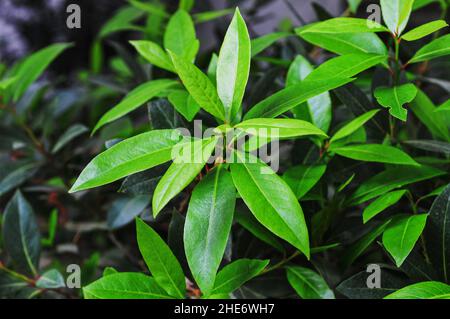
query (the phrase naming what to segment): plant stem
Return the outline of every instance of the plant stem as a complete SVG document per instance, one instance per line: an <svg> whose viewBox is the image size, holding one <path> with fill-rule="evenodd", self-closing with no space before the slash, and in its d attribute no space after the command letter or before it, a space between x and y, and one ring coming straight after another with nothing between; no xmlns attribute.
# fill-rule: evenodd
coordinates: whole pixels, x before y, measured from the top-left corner
<svg viewBox="0 0 450 319"><path fill-rule="evenodd" d="M9 274L11 276L15 278L25 282L29 284L34 286L35 284L35 280L27 277L8 268L1 262L0 263L0 270L5 272Z"/></svg>
<svg viewBox="0 0 450 319"><path fill-rule="evenodd" d="M290 261L296 257L300 255L300 251L296 251L295 253L290 256L286 258L285 258L273 266L265 269L261 274L265 274L272 271L277 269L283 266Z"/></svg>

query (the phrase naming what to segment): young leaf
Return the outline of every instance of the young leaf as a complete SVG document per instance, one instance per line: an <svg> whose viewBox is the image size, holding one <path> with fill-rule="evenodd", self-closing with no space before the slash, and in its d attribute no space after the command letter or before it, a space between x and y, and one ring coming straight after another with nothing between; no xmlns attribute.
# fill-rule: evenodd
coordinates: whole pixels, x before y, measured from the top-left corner
<svg viewBox="0 0 450 319"><path fill-rule="evenodd" d="M140 251L149 269L158 285L164 289L169 295L182 299L185 297L185 291L186 287L185 282L185 277L178 261L170 249L157 233L143 221L140 219L136 219L137 235L137 239Z"/></svg>
<svg viewBox="0 0 450 319"><path fill-rule="evenodd" d="M88 131L88 128L81 124L75 124L70 127L60 136L58 140L55 144L52 150L52 153L55 154L70 142L74 139Z"/></svg>
<svg viewBox="0 0 450 319"><path fill-rule="evenodd" d="M287 278L292 287L296 290L297 294L303 299L334 299L334 293L329 287L325 280L318 274L314 271L310 269L302 267L294 266L296 267L287 267Z"/></svg>
<svg viewBox="0 0 450 319"><path fill-rule="evenodd" d="M325 132L329 129L332 117L332 107L331 98L329 92L326 92L310 99L305 103L308 105L300 105L292 110L296 118L309 121ZM298 55L292 63L288 71L286 82L287 87L300 83L314 70L313 66L302 56Z"/></svg>
<svg viewBox="0 0 450 319"><path fill-rule="evenodd" d="M414 0L380 0L382 11L384 21L390 30L392 34L399 35L403 32L408 22L410 15L412 11Z"/></svg>
<svg viewBox="0 0 450 319"><path fill-rule="evenodd" d="M407 154L395 147L377 144L366 144L364 145L358 145L331 147L330 150L341 156L356 160L371 162L387 163L392 164L404 165L421 166Z"/></svg>
<svg viewBox="0 0 450 319"><path fill-rule="evenodd" d="M386 32L389 30L381 25L373 21L365 19L355 18L340 17L331 19L321 22L311 24L301 28L296 29L296 34L302 34L315 33L320 34L327 33L325 34L348 33L365 33Z"/></svg>
<svg viewBox="0 0 450 319"><path fill-rule="evenodd" d="M168 100L183 117L190 122L192 121L200 109L200 107L187 91L175 91L168 95Z"/></svg>
<svg viewBox="0 0 450 319"><path fill-rule="evenodd" d="M172 299L173 297L168 296L164 290L160 287L158 285L155 279L140 273L116 273L103 277L83 288L83 294L85 299Z"/></svg>
<svg viewBox="0 0 450 319"><path fill-rule="evenodd" d="M34 53L23 61L14 75L16 79L10 88L13 93L13 101L16 102L25 92L30 85L36 80L37 80L42 73L49 65L55 59L66 49L72 46L72 44L64 43L58 43L49 46Z"/></svg>
<svg viewBox="0 0 450 319"><path fill-rule="evenodd" d="M444 283L431 281L426 282L422 282L411 285L403 288L385 297L385 299L450 299L450 286Z"/></svg>
<svg viewBox="0 0 450 319"><path fill-rule="evenodd" d="M157 44L153 42L149 41L137 40L139 41L129 41L134 46L138 53L150 63L160 68L167 70L171 72L175 72L172 62L169 56L162 47Z"/></svg>
<svg viewBox="0 0 450 319"><path fill-rule="evenodd" d="M413 166L409 167L401 166L389 168L382 172L367 180L362 184L360 186L350 198L350 204L355 205L360 204L390 191L407 185L434 178L446 174L445 172L428 166L423 165L421 166Z"/></svg>
<svg viewBox="0 0 450 319"><path fill-rule="evenodd" d="M426 61L450 54L450 34L441 37L435 40L421 48L413 57L408 63L410 64L419 62Z"/></svg>
<svg viewBox="0 0 450 319"><path fill-rule="evenodd" d="M329 51L340 55L364 53L367 54L387 55L388 53L386 46L378 36L374 33L313 33L303 32L302 29L297 29L297 34L306 41Z"/></svg>
<svg viewBox="0 0 450 319"><path fill-rule="evenodd" d="M40 242L40 235L37 222L32 207L23 196L21 192L17 191L12 199L8 203L5 209L2 224L2 232L4 247L12 259L21 270L36 276L39 260L41 247Z"/></svg>
<svg viewBox="0 0 450 319"><path fill-rule="evenodd" d="M438 21L433 21L420 26L408 32L402 36L402 39L408 41L414 41L420 39L437 31L449 25L443 20L436 20Z"/></svg>
<svg viewBox="0 0 450 319"><path fill-rule="evenodd" d="M430 210L427 226L425 231L426 241L426 246L431 262L436 268L441 278L447 283L450 276L450 199L450 184L445 189L435 200Z"/></svg>
<svg viewBox="0 0 450 319"><path fill-rule="evenodd" d="M171 150L181 139L180 133L175 130L157 130L135 136L117 144L97 156L86 166L69 192L75 192L108 184L124 177L156 166L171 160Z"/></svg>
<svg viewBox="0 0 450 319"><path fill-rule="evenodd" d="M56 269L51 269L40 276L36 283L36 287L46 289L56 289L66 287L64 278L60 272Z"/></svg>
<svg viewBox="0 0 450 319"><path fill-rule="evenodd" d="M423 230L428 216L427 214L422 214L420 215L415 215L402 217L392 220L387 227L383 234L382 241L385 248L394 259L397 266L400 267L413 249Z"/></svg>
<svg viewBox="0 0 450 319"><path fill-rule="evenodd" d="M241 107L242 101L249 76L251 55L251 46L250 39L245 22L237 8L233 19L226 33L220 52L217 63L217 91L225 109L225 113L228 120L232 121L238 113Z"/></svg>
<svg viewBox="0 0 450 319"><path fill-rule="evenodd" d="M274 118L284 113L314 97L328 91L344 85L355 80L350 78L325 78L315 81L308 81L306 80L300 83L284 89L274 94L252 107L243 119L246 120L256 118Z"/></svg>
<svg viewBox="0 0 450 319"><path fill-rule="evenodd" d="M349 6L352 13L356 14L358 10L358 8L360 5L362 1L363 0L348 0Z"/></svg>
<svg viewBox="0 0 450 319"><path fill-rule="evenodd" d="M374 201L368 206L364 209L363 214L363 222L366 223L370 220L389 207L396 204L406 192L406 190L400 190L396 191L390 192L381 196Z"/></svg>
<svg viewBox="0 0 450 319"><path fill-rule="evenodd" d="M210 139L198 140L194 142L188 142L187 144L183 145L174 159L174 161L159 182L155 190L152 201L153 215L156 217L159 213L166 205L173 198L192 182L192 181L204 167L214 149L217 142L217 138L212 138Z"/></svg>
<svg viewBox="0 0 450 319"><path fill-rule="evenodd" d="M116 15L115 15L109 20L105 23L99 33L99 38L104 38L111 34L119 31L130 30L134 30L137 28L131 23L144 15L145 11L142 11L143 8L138 9L130 6L126 6L118 11ZM137 1L131 0L131 4L138 6L143 4Z"/></svg>
<svg viewBox="0 0 450 319"><path fill-rule="evenodd" d="M246 120L235 126L237 128L246 132L246 133L261 137L267 137L273 139L281 138L279 139L287 138L314 135L325 137L328 137L325 133L309 122L293 119L274 119L256 118L254 119Z"/></svg>
<svg viewBox="0 0 450 319"><path fill-rule="evenodd" d="M260 274L269 263L269 260L243 259L239 259L227 265L222 269L218 273L216 278L214 288L211 295L227 294L231 293L240 287L248 281Z"/></svg>
<svg viewBox="0 0 450 319"><path fill-rule="evenodd" d="M409 103L414 100L417 94L417 87L413 84L407 84L400 86L396 86L392 88L380 87L375 90L374 95L377 99L378 103L384 107L388 108L391 115L401 120L406 122L407 118L407 110L403 106L404 104Z"/></svg>
<svg viewBox="0 0 450 319"><path fill-rule="evenodd" d="M101 117L92 132L93 134L100 128L106 124L116 120L122 117L136 109L153 98L157 96L168 89L178 85L177 81L166 79L162 79L160 80L156 80L145 83L132 90L120 103L115 106Z"/></svg>
<svg viewBox="0 0 450 319"><path fill-rule="evenodd" d="M287 184L274 172L269 167L258 161L251 163L251 158L244 158L242 154L235 152L242 163L231 163L231 171L234 183L239 193L244 201L258 221L272 232L290 243L302 252L309 258L310 253L309 246L309 238L307 226L303 214L303 212L295 196ZM278 191L273 192L274 188Z"/></svg>
<svg viewBox="0 0 450 319"><path fill-rule="evenodd" d="M179 8L184 10L188 12L191 11L195 4L195 0L180 0L179 7Z"/></svg>
<svg viewBox="0 0 450 319"><path fill-rule="evenodd" d="M167 25L164 35L164 46L166 50L170 50L172 52L188 61L193 62L199 49L199 42L196 37L194 24L189 14L184 9L180 9L173 15L172 15Z"/></svg>
<svg viewBox="0 0 450 319"><path fill-rule="evenodd" d="M223 168L223 166L219 166L215 170L211 172L195 187L190 200L184 230L184 243L186 255L190 269L195 280L203 293L208 295L213 288L215 278L224 254L232 224L236 198L236 191L230 173Z"/></svg>
<svg viewBox="0 0 450 319"><path fill-rule="evenodd" d="M184 85L196 102L206 111L216 117L224 121L225 119L225 109L216 91L216 89L207 76L193 64L186 60L169 51L171 57L176 70Z"/></svg>
<svg viewBox="0 0 450 319"><path fill-rule="evenodd" d="M449 112L450 110L450 99L449 99L436 109L434 112L442 112L446 111Z"/></svg>
<svg viewBox="0 0 450 319"><path fill-rule="evenodd" d="M288 32L274 32L276 33L271 33L257 38L252 40L251 41L251 56L254 57L272 45L272 44L281 39L291 36L292 34Z"/></svg>
<svg viewBox="0 0 450 319"><path fill-rule="evenodd" d="M301 165L295 166L287 170L283 176L283 178L286 182L291 188L298 199L300 199L310 191L319 181L325 172L326 168L326 165L312 165L308 166Z"/></svg>
<svg viewBox="0 0 450 319"><path fill-rule="evenodd" d="M340 139L342 139L352 134L362 127L362 126L376 115L379 111L380 110L372 110L356 118L336 132L331 139L330 142L331 143Z"/></svg>

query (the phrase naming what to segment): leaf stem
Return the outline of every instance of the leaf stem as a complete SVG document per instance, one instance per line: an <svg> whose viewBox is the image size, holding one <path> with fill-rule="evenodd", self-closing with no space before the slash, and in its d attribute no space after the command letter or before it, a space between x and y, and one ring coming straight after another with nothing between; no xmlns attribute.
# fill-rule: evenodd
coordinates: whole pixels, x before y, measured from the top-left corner
<svg viewBox="0 0 450 319"><path fill-rule="evenodd" d="M283 259L279 262L273 266L271 267L266 268L260 275L265 274L274 270L278 269L283 266L290 261L300 255L300 251L296 251L295 253L288 257Z"/></svg>

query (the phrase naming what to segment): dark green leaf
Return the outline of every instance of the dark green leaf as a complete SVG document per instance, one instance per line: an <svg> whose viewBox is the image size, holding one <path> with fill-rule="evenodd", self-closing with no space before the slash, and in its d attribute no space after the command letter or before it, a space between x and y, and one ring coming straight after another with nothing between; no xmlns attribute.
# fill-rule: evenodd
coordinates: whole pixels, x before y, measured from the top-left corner
<svg viewBox="0 0 450 319"><path fill-rule="evenodd" d="M389 207L396 204L406 192L406 190L399 190L397 191L393 191L385 194L381 196L374 201L368 206L364 209L363 214L363 222L366 223L370 220Z"/></svg>
<svg viewBox="0 0 450 319"><path fill-rule="evenodd" d="M291 188L298 199L300 199L310 191L319 181L325 172L326 170L326 165L312 165L308 166L302 165L294 166L287 170L283 176L283 178L286 182Z"/></svg>
<svg viewBox="0 0 450 319"><path fill-rule="evenodd" d="M299 296L303 299L334 299L334 295L333 291L329 288L326 282L319 274L308 268L300 267L297 266L293 267L287 267L287 276L288 280L291 285L296 291Z"/></svg>

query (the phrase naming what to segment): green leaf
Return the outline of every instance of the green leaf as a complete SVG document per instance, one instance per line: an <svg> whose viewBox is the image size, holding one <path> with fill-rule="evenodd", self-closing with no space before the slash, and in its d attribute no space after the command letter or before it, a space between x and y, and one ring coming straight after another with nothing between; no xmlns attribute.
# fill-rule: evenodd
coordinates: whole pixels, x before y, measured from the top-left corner
<svg viewBox="0 0 450 319"><path fill-rule="evenodd" d="M199 111L200 107L188 92L184 91L175 91L170 93L168 97L169 101L182 116L188 121L192 121Z"/></svg>
<svg viewBox="0 0 450 319"><path fill-rule="evenodd" d="M427 282L423 282L414 284L403 288L385 297L385 299L450 299L450 286L444 283L432 281Z"/></svg>
<svg viewBox="0 0 450 319"><path fill-rule="evenodd" d="M354 80L355 79L343 78L324 78L316 81L310 81L306 80L300 83L279 91L252 107L249 112L245 115L244 119L246 120L254 118L274 118L284 113L314 97L328 91L344 85Z"/></svg>
<svg viewBox="0 0 450 319"><path fill-rule="evenodd" d="M326 170L326 165L312 165L308 166L302 165L298 165L290 168L284 173L283 178L293 191L297 198L300 199L310 191L319 181L324 174Z"/></svg>
<svg viewBox="0 0 450 319"><path fill-rule="evenodd" d="M440 3L440 4L444 11L446 9L448 5L447 6L446 0L415 0L413 7L413 10L418 10L430 4L435 2Z"/></svg>
<svg viewBox="0 0 450 319"><path fill-rule="evenodd" d="M65 282L64 278L61 273L57 270L55 269L51 269L40 276L36 283L36 287L46 289L56 289L65 287Z"/></svg>
<svg viewBox="0 0 450 319"><path fill-rule="evenodd" d="M404 141L403 144L419 149L431 152L440 153L446 155L450 155L450 143L432 140L412 140L408 141Z"/></svg>
<svg viewBox="0 0 450 319"><path fill-rule="evenodd" d="M189 267L195 280L203 293L208 294L213 289L215 278L225 251L232 224L236 198L236 191L230 173L223 168L223 166L219 166L213 171L208 174L195 188L190 199L184 230L184 245Z"/></svg>
<svg viewBox="0 0 450 319"><path fill-rule="evenodd" d="M195 0L180 0L179 7L179 8L184 10L188 12L191 11L195 4Z"/></svg>
<svg viewBox="0 0 450 319"><path fill-rule="evenodd" d="M413 57L408 63L410 64L419 62L426 61L450 54L450 33L435 40L421 48Z"/></svg>
<svg viewBox="0 0 450 319"><path fill-rule="evenodd" d="M218 10L203 12L198 13L194 14L194 17L195 23L202 23L214 20L228 15L234 12L235 11L232 7L228 9Z"/></svg>
<svg viewBox="0 0 450 319"><path fill-rule="evenodd" d="M273 139L281 139L295 137L314 135L328 137L325 133L309 122L293 119L274 119L256 118L254 119L246 120L235 126L235 128L242 130L246 133L261 137L267 137Z"/></svg>
<svg viewBox="0 0 450 319"><path fill-rule="evenodd" d="M159 80L154 80L140 85L136 88L131 91L122 101L102 116L91 133L93 134L100 128L106 124L116 120L122 117L131 112L155 97L178 84L176 81L167 79L163 79Z"/></svg>
<svg viewBox="0 0 450 319"><path fill-rule="evenodd" d="M406 216L393 219L389 224L383 234L382 240L384 248L387 250L394 259L397 267L400 267L413 249L425 226L428 215L426 214Z"/></svg>
<svg viewBox="0 0 450 319"><path fill-rule="evenodd" d="M391 164L419 166L420 165L407 154L395 147L385 145L375 144L366 144L364 145L358 145L331 147L330 150L341 156L356 160L371 162L387 163Z"/></svg>
<svg viewBox="0 0 450 319"><path fill-rule="evenodd" d="M175 71L171 60L169 56L160 45L151 41L137 40L139 41L130 41L130 42L141 56L145 59L150 63L158 67L175 73Z"/></svg>
<svg viewBox="0 0 450 319"><path fill-rule="evenodd" d="M401 120L406 122L407 118L407 110L403 106L404 104L409 103L414 100L417 94L418 90L414 84L405 84L405 85L393 87L394 88L380 87L375 90L374 95L377 99L378 103L384 107L388 108L391 115Z"/></svg>
<svg viewBox="0 0 450 319"><path fill-rule="evenodd" d="M22 62L14 76L16 79L10 88L13 93L13 101L16 102L24 94L27 89L43 72L63 51L72 46L72 44L66 43L58 43L49 46L34 53L28 57Z"/></svg>
<svg viewBox="0 0 450 319"><path fill-rule="evenodd" d="M258 160L251 162L251 158L243 158L244 155L236 152L240 162L231 164L231 171L234 183L239 193L244 201L258 221L276 235L286 240L302 252L309 258L310 253L309 246L309 238L307 226L303 214L303 212L295 196L287 184L270 168ZM272 192L275 188L276 192Z"/></svg>
<svg viewBox="0 0 450 319"><path fill-rule="evenodd" d="M342 257L342 261L343 267L347 268L349 266L363 253L364 253L369 246L382 234L390 222L390 219L388 221L378 226L374 229L370 231L365 235L358 241L348 248L346 252Z"/></svg>
<svg viewBox="0 0 450 319"><path fill-rule="evenodd" d="M329 51L340 55L364 53L368 54L370 53L380 55L387 55L388 53L386 46L376 34L372 33L312 33L304 32L300 28L297 33L297 34L306 41Z"/></svg>
<svg viewBox="0 0 450 319"><path fill-rule="evenodd" d="M118 11L114 16L105 23L99 33L99 38L104 38L113 33L126 30L135 30L136 26L132 25L132 22L143 16L145 12L138 9L133 7L127 6ZM130 1L133 5L138 4L142 4L137 1L131 0Z"/></svg>
<svg viewBox="0 0 450 319"><path fill-rule="evenodd" d="M156 280L151 277L138 273L118 273L114 274L111 274L98 280L83 288L84 298L89 299L172 299L172 297L168 296L164 290L158 286Z"/></svg>
<svg viewBox="0 0 450 319"><path fill-rule="evenodd" d="M112 230L120 228L134 220L136 216L143 212L144 209L148 206L150 201L149 197L144 195L145 196L141 196L129 197L127 196L119 198L112 203L111 208L108 210L107 221L108 228Z"/></svg>
<svg viewBox="0 0 450 319"><path fill-rule="evenodd" d="M30 163L26 163L22 165L17 166L13 165L13 167L7 169L6 164L3 169L5 169L4 174L0 174L0 197L4 195L18 186L25 182L32 177L37 173L40 166L39 163L32 162Z"/></svg>
<svg viewBox="0 0 450 319"><path fill-rule="evenodd" d="M47 238L42 238L41 241L42 246L53 246L58 225L58 209L54 208L51 212L48 220L48 224L47 228L48 230L48 234Z"/></svg>
<svg viewBox="0 0 450 319"><path fill-rule="evenodd" d="M216 89L208 77L192 63L168 51L171 57L176 70L185 87L197 103L206 111L216 117L224 121L225 119L225 109L216 91Z"/></svg>
<svg viewBox="0 0 450 319"><path fill-rule="evenodd" d="M330 143L344 138L352 134L362 127L362 126L375 116L379 111L380 110L372 110L356 118L337 131L333 136L330 141Z"/></svg>
<svg viewBox="0 0 450 319"><path fill-rule="evenodd" d="M178 152L174 151L175 156L174 161L159 182L155 190L152 201L153 215L156 217L166 204L191 183L204 167L215 147L218 139L214 137L209 139L199 140L180 145Z"/></svg>
<svg viewBox="0 0 450 319"><path fill-rule="evenodd" d="M386 32L389 30L381 25L371 20L356 18L340 17L331 19L321 22L315 23L296 29L297 34L304 34L313 33L320 34L327 33L325 34L354 33L365 33Z"/></svg>
<svg viewBox="0 0 450 319"><path fill-rule="evenodd" d="M408 41L414 41L420 39L433 33L447 26L449 26L448 25L445 20L437 20L425 24L418 27L408 32L402 36L402 39Z"/></svg>
<svg viewBox="0 0 450 319"><path fill-rule="evenodd" d="M349 6L352 13L356 14L359 6L360 6L360 5L362 1L363 0L348 0Z"/></svg>
<svg viewBox="0 0 450 319"><path fill-rule="evenodd" d="M302 267L294 266L296 267L287 267L287 278L290 284L295 290L299 296L303 299L334 299L334 293L329 287L325 280L318 274L314 271L310 269Z"/></svg>
<svg viewBox="0 0 450 319"><path fill-rule="evenodd" d="M406 26L413 8L414 0L380 0L382 11L384 21L390 30L392 34L399 35L402 33Z"/></svg>
<svg viewBox="0 0 450 319"><path fill-rule="evenodd" d="M350 204L355 205L362 203L386 193L397 188L403 187L409 184L411 184L441 176L446 174L445 172L428 166L423 165L419 167L411 166L412 167L401 166L389 168L363 182L351 197L350 200Z"/></svg>
<svg viewBox="0 0 450 319"><path fill-rule="evenodd" d="M410 104L410 108L421 122L425 125L432 134L434 138L446 141L450 141L450 134L446 122L445 118L438 113L434 112L437 109L431 100L422 90L418 90L416 97Z"/></svg>
<svg viewBox="0 0 450 319"><path fill-rule="evenodd" d="M137 238L139 249L149 269L158 285L164 289L169 295L182 299L185 297L185 289L186 291L185 278L182 269L178 261L170 249L157 233L143 221L140 219L136 219L137 234Z"/></svg>
<svg viewBox="0 0 450 319"><path fill-rule="evenodd" d="M30 273L36 276L39 262L41 246L40 243L40 235L36 218L34 214L33 209L26 199L25 199L20 191L17 191L12 199L8 202L3 216L2 227L2 232L4 248L20 270Z"/></svg>
<svg viewBox="0 0 450 319"><path fill-rule="evenodd" d="M293 109L293 112L296 117L300 119L309 121L314 124L319 128L326 132L330 127L332 116L332 104L329 92L326 92L310 99L305 103L308 105L300 105ZM292 63L288 71L286 82L287 87L300 83L314 70L313 66L302 56L298 55Z"/></svg>
<svg viewBox="0 0 450 319"><path fill-rule="evenodd" d="M0 91L5 90L14 83L18 79L15 77L10 77L12 78L8 78L0 80Z"/></svg>
<svg viewBox="0 0 450 319"><path fill-rule="evenodd" d="M389 207L396 204L406 192L406 190L399 190L397 191L390 192L381 196L374 201L364 209L363 214L363 222L366 223L370 220Z"/></svg>
<svg viewBox="0 0 450 319"><path fill-rule="evenodd" d="M274 32L251 40L251 56L253 57L264 51L265 49L269 48L272 44L281 39L291 36L292 34L288 32Z"/></svg>
<svg viewBox="0 0 450 319"><path fill-rule="evenodd" d="M218 273L216 278L214 288L212 294L216 295L221 294L229 294L239 288L248 281L257 276L262 272L269 263L269 260L243 259L239 259L227 265L222 269Z"/></svg>
<svg viewBox="0 0 450 319"><path fill-rule="evenodd" d="M436 109L434 112L438 112L445 111L449 112L450 110L450 99L449 99Z"/></svg>
<svg viewBox="0 0 450 319"><path fill-rule="evenodd" d="M148 114L150 123L153 130L160 129L176 129L182 127L183 123L180 117L176 111L172 106L167 99L158 99L148 103Z"/></svg>
<svg viewBox="0 0 450 319"><path fill-rule="evenodd" d="M194 61L199 49L200 44L196 37L194 24L189 14L184 9L179 9L170 19L164 34L164 45L166 50L169 50L179 56L188 61Z"/></svg>
<svg viewBox="0 0 450 319"><path fill-rule="evenodd" d="M319 81L324 79L343 78L350 78L378 64L385 62L388 56L382 55L358 53L356 54L350 54L330 59L318 67L306 77L305 81Z"/></svg>
<svg viewBox="0 0 450 319"><path fill-rule="evenodd" d="M53 155L66 146L66 145L79 136L87 132L88 132L88 128L81 124L74 124L65 131L59 138L55 144L52 150Z"/></svg>
<svg viewBox="0 0 450 319"><path fill-rule="evenodd" d="M450 197L450 184L445 189L435 200L430 210L429 216L425 232L426 243L426 247L432 264L436 269L440 277L446 282L448 282L450 275Z"/></svg>
<svg viewBox="0 0 450 319"><path fill-rule="evenodd" d="M115 181L127 176L156 166L171 160L171 152L173 147L180 141L181 137L179 132L175 130L156 130L135 136L117 144L97 156L86 166L69 192L75 192L104 185Z"/></svg>
<svg viewBox="0 0 450 319"><path fill-rule="evenodd" d="M220 52L217 63L217 91L225 109L226 118L231 121L235 118L241 108L242 101L245 91L250 71L251 49L250 39L245 21L242 17L237 7L235 14L227 31Z"/></svg>
<svg viewBox="0 0 450 319"><path fill-rule="evenodd" d="M284 247L276 237L260 224L252 214L248 211L237 210L235 214L235 220L243 227L256 237L262 241L275 248L282 253L284 251Z"/></svg>

